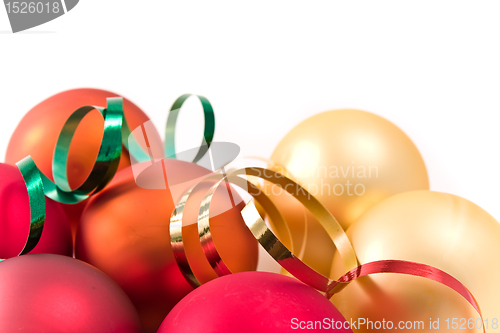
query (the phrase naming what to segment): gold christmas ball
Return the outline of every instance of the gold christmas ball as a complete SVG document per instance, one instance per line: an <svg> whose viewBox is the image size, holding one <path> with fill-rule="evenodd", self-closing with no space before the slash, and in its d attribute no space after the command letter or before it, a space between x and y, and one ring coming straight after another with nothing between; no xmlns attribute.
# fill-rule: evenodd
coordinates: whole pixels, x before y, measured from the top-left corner
<svg viewBox="0 0 500 333"><path fill-rule="evenodd" d="M499 325L500 305L497 298L500 293L500 260L497 255L500 251L500 224L484 210L470 201L454 195L429 191L414 191L396 195L381 202L371 208L365 213L346 231L361 264L379 260L393 259L410 261L433 266L451 275L462 283L475 297L481 309L488 332L497 332L493 328L493 320ZM396 325L399 321L424 322L426 331L430 330L430 320L434 323L433 332L482 332L479 316L472 306L456 292L440 283L419 277L396 274L375 274L355 280L342 291L332 297L332 301L348 320L352 318L366 318L374 322L382 319L393 321ZM340 257L335 254L331 275L337 278L345 272ZM370 328L364 327L358 332L371 332ZM458 322L458 328L454 329L453 318ZM438 330L436 324L439 319Z"/></svg>
<svg viewBox="0 0 500 333"><path fill-rule="evenodd" d="M368 112L357 110L346 109L323 112L305 120L289 132L278 145L272 155L271 160L286 169L298 182L321 202L336 218L345 229L370 207L386 198L402 192L429 189L428 174L423 160L416 146L404 132L388 120ZM293 197L281 189L269 185L265 189L281 211L291 231L295 253L301 252L305 262L323 274L329 273L335 247L320 225L311 214L305 212ZM304 226L304 216L307 216L307 227Z"/></svg>

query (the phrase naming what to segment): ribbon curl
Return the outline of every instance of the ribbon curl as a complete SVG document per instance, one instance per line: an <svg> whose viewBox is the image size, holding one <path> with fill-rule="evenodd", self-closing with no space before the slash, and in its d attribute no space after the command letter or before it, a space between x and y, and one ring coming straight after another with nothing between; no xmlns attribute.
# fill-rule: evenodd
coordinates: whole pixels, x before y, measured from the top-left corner
<svg viewBox="0 0 500 333"><path fill-rule="evenodd" d="M37 168L32 158L28 156L16 164L20 171L27 187L30 206L30 229L27 241L20 255L30 252L36 245L40 239L45 221L45 195L55 201L66 204L75 204L83 201L102 190L109 183L116 173L122 151L122 145L128 150L130 138L134 144L134 149L129 152L131 157L138 161L145 161L151 159L146 151L147 147L143 147L135 141L125 117L123 109L123 98L119 97L107 98L107 108L96 106L83 106L74 111L64 124L55 146L52 166L54 182L52 181ZM89 175L81 186L75 189L70 188L67 177L68 155L74 134L83 118L94 109L98 110L104 121L104 133L96 160ZM183 104L192 94L186 94L181 96L173 103L167 119L166 134L167 139L164 144L165 152L175 158L175 130L176 120ZM212 143L215 127L215 122L212 105L204 96L193 95L198 97L202 103L205 122L203 148L199 150L193 161L195 162L203 157Z"/></svg>
<svg viewBox="0 0 500 333"><path fill-rule="evenodd" d="M217 183L209 189L201 205L198 217L198 226L199 238L206 258L215 272L219 276L231 274L230 270L225 264L217 251L217 246L213 240L209 225L210 206L214 193L223 182L235 185L246 190L253 197L240 212L247 226L263 248L269 253L274 260L296 278L324 294L328 298L341 291L351 282L360 277L372 274L387 273L393 273L417 276L433 280L450 288L461 295L478 313L483 321L479 305L469 290L459 281L452 276L437 268L424 264L400 260L382 260L359 265L354 250L344 231L338 222L328 210L313 196L297 183L291 179L289 175L277 172L269 168L250 167L232 171L229 175L222 174L210 176L206 179L218 179ZM244 176L263 179L281 187L291 194L308 210L315 216L328 234L337 248L347 272L338 279L334 280L321 274L310 267L293 254L278 238L264 221L255 205L255 201L259 203L269 217L274 221L278 228L286 228L286 223L276 207L263 191L252 182L242 178ZM195 287L200 285L190 267L188 259L184 251L184 246L182 238L182 219L184 206L191 193L196 190L197 184L185 193L172 214L170 227L171 243L175 258L182 272L188 281ZM296 190L289 190L290 186Z"/></svg>
<svg viewBox="0 0 500 333"><path fill-rule="evenodd" d="M30 213L30 226L27 240L22 250L18 255L23 255L30 252L38 243L42 233L45 220L45 204L44 187L42 179L42 174L36 166L30 155L15 164L21 173L27 188L29 201ZM6 259L0 259L1 262Z"/></svg>
<svg viewBox="0 0 500 333"><path fill-rule="evenodd" d="M321 292L328 298L339 292L355 279L371 274L386 273L406 274L427 278L448 286L467 300L482 317L479 306L469 290L460 282L450 275L432 266L412 262L396 260L383 260L359 265L353 248L343 229L335 218L319 201L296 182L286 172L280 173L270 168L261 168L253 167L233 170L227 176L224 171L212 175L206 179L216 180L215 184L209 189L201 204L198 219L198 228L199 238L206 258L217 275L220 276L232 273L219 255L211 233L209 219L211 201L216 190L223 183L228 186L232 184L244 189L253 197L241 211L245 223L254 236L263 247L281 266L298 279ZM40 172L30 156L17 163L27 187L30 204L30 229L27 241L20 255L26 254L36 246L42 233L45 217L45 196L62 203L73 204L80 202L103 189L116 173L123 145L129 152L131 157L137 161L151 161L151 154L142 146L135 141L123 113L123 98L107 98L107 107L85 106L78 109L68 118L58 138L53 159L53 182ZM315 271L293 254L276 236L263 220L254 204L256 200L279 228L287 229L285 221L276 207L260 188L242 176L248 176L252 179L259 178L280 186L299 200L301 204L315 216L332 240L340 254L347 272L337 280L333 280ZM87 179L77 189L70 189L67 177L67 160L72 138L81 120L93 109L98 109L104 120L104 134L96 161ZM190 268L189 260L185 254L182 233L183 210L190 195L199 185L195 185L183 195L172 214L170 227L171 243L175 259L187 280L195 287L201 285ZM202 103L205 122L203 140L192 162L198 162L208 152L213 139L215 124L213 108L205 97L197 96ZM175 130L178 113L184 102L192 95L186 94L179 97L171 107L166 125L165 156L176 159L175 140ZM296 190L289 190L289 186ZM132 143L129 147L129 139Z"/></svg>

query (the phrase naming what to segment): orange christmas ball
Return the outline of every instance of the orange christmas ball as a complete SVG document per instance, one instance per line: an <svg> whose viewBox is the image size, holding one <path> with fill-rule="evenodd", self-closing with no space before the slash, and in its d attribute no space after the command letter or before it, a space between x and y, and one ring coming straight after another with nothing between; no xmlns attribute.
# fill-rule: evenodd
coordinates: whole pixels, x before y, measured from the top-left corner
<svg viewBox="0 0 500 333"><path fill-rule="evenodd" d="M210 171L196 164L170 159L164 160L167 169L168 189L156 190L142 188L137 185L131 167L120 171L106 189L91 198L82 216L77 234L75 248L76 257L96 266L115 280L127 293L137 308L147 332L155 332L164 318L177 302L193 289L182 275L175 261L170 243L169 225L174 206L174 198L178 198L179 188L186 190L201 177L206 176ZM240 213L244 204L239 197L235 199L238 205L227 210L219 208L227 206L227 187L221 187L216 191L212 205L220 214L209 218L215 243L222 258L232 271L247 271L256 269L258 257L258 244L245 225ZM183 233L186 254L196 275L201 282L205 282L216 277L203 255L197 235L196 218L205 192L210 185L204 185L202 189L197 190L187 202L184 211L187 224ZM162 177L159 182L166 182Z"/></svg>
<svg viewBox="0 0 500 333"><path fill-rule="evenodd" d="M40 170L47 176L52 179L52 159L57 139L64 124L71 114L82 106L89 105L106 107L106 98L119 96L117 94L104 90L87 88L69 90L53 95L32 108L23 118L15 130L10 140L6 153L5 162L12 165L30 154ZM70 186L74 188L82 184L90 172L97 156L103 134L103 120L96 109L85 117L75 133L69 152L67 173ZM124 98L124 113L131 130L150 119L135 104ZM74 235L78 221L87 201L76 205L62 205L72 226ZM130 165L130 160L126 151L122 151L120 161L119 170Z"/></svg>

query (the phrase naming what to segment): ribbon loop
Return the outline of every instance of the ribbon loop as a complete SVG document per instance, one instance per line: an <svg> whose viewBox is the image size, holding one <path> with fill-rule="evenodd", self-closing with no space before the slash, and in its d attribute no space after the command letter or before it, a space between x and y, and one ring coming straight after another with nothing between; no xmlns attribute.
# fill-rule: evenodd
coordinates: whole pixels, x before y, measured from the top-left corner
<svg viewBox="0 0 500 333"><path fill-rule="evenodd" d="M241 212L246 225L264 249L284 268L299 280L321 292L328 298L341 291L357 278L371 274L386 273L392 273L412 275L427 278L445 285L451 288L467 300L482 317L478 303L468 289L454 277L434 267L423 264L399 260L385 260L359 265L352 245L340 225L324 206L312 195L286 175L267 168L252 167L233 170L229 175L219 174L210 177L219 181L210 188L202 202L199 213L198 222L199 238L206 258L217 275L222 276L231 273L217 251L217 246L214 242L211 234L209 222L211 200L217 188L224 182L244 188L253 198L247 204ZM245 176L260 178L280 186L291 194L317 218L336 246L342 258L347 272L337 280L324 276L307 265L294 255L276 236L263 220L256 207L254 200L262 206L268 216L275 222L277 226L286 227L285 221L271 200L253 182L241 178ZM199 282L193 273L189 265L189 261L183 249L182 236L182 213L184 206L195 186L186 193L175 209L171 219L171 242L175 258L182 272L194 287L199 286Z"/></svg>
<svg viewBox="0 0 500 333"><path fill-rule="evenodd" d="M215 125L214 111L208 99L200 95L184 94L177 99L173 104L168 115L165 134L165 156L168 158L176 158L175 139L175 133L177 118L183 104L191 96L197 96L202 105L204 116L204 133L203 138L197 153L192 162L197 163L207 152L214 137Z"/></svg>
<svg viewBox="0 0 500 333"><path fill-rule="evenodd" d="M28 253L38 244L43 230L45 219L45 203L44 188L41 173L34 162L30 155L16 163L16 164L25 182L28 194L30 210L30 226L27 240L22 250L18 255L23 255ZM1 261L5 259L0 259Z"/></svg>
<svg viewBox="0 0 500 333"><path fill-rule="evenodd" d="M333 241L344 261L345 268L348 271L358 266L358 262L351 244L339 223L325 207L305 189L288 177L271 169L252 167L235 170L229 175L220 174L210 177L219 179L210 189L203 200L199 212L198 225L199 237L205 256L217 275L221 276L231 273L217 251L217 246L213 241L209 221L211 201L216 190L223 182L241 187L251 195L278 223L282 228L286 228L283 218L271 200L256 186L252 182L245 180L240 176L248 176L262 179L280 186L295 197L318 219ZM328 287L333 281L310 268L298 258L282 243L265 223L251 200L242 211L242 216L247 226L258 241L275 260L292 274L304 282L323 292L327 292ZM171 219L171 242L175 257L185 276L192 282L199 284L195 279L183 249L182 236L182 213L185 203L195 187L186 193L174 210Z"/></svg>
<svg viewBox="0 0 500 333"><path fill-rule="evenodd" d="M122 149L122 142L123 100L120 96L116 98L107 98L107 108L89 106L85 106L78 109L70 116L64 125L56 144L53 160L53 171L54 183L43 174L42 177L45 189L45 194L50 198L56 201L67 204L73 204L78 203L88 198L91 193L96 193L103 189L112 179L117 170ZM71 189L67 178L68 156L69 150L73 136L76 131L78 126L83 118L94 109L97 109L104 118L104 131L103 138L96 161L89 175L82 185L75 189Z"/></svg>

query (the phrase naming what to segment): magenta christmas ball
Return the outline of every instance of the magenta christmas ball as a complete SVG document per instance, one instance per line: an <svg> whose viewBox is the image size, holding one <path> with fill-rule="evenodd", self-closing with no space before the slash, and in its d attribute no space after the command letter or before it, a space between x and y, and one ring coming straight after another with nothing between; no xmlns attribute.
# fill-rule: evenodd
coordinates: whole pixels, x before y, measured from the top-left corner
<svg viewBox="0 0 500 333"><path fill-rule="evenodd" d="M22 250L28 237L30 221L30 209L28 193L24 180L18 168L7 164L0 163L0 258L9 258L18 255ZM40 240L34 249L29 252L30 254L37 253L46 253L59 254L69 256L73 256L73 245L70 225L64 212L59 203L46 198L46 218L42 234Z"/></svg>
<svg viewBox="0 0 500 333"><path fill-rule="evenodd" d="M142 329L138 315L130 300L114 281L96 268L79 260L60 255L46 254L33 254L10 258L0 263L0 333L20 332L55 333L63 332L68 333L94 332L121 333L140 333Z"/></svg>
<svg viewBox="0 0 500 333"><path fill-rule="evenodd" d="M257 332L261 333L294 332L304 330L323 330L339 332L352 332L347 321L328 299L312 288L292 278L274 273L262 272L243 272L229 275L211 281L194 290L180 301L167 316L160 327L157 333L210 333Z"/></svg>

